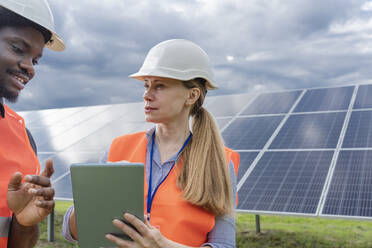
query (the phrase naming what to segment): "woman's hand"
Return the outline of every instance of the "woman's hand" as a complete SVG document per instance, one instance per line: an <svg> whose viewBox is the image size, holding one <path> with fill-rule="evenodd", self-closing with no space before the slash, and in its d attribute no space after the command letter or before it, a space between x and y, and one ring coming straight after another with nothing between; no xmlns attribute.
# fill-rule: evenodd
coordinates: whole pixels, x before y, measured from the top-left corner
<svg viewBox="0 0 372 248"><path fill-rule="evenodd" d="M108 234L106 236L107 239L117 244L121 248L131 248L129 247L138 248L157 248L166 247L168 240L161 234L159 229L150 225L151 224L147 221L147 217L145 215L145 221L143 222L139 219L133 215L126 212L123 216L125 220L132 224L138 231L138 232L118 219L113 220L113 224L122 231L130 237L133 241L128 240L124 240L115 236Z"/></svg>

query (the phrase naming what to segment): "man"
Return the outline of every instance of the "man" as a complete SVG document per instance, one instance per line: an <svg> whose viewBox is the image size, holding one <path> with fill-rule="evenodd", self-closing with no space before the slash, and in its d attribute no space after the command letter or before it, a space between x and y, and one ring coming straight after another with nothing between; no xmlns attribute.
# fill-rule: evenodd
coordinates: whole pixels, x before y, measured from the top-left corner
<svg viewBox="0 0 372 248"><path fill-rule="evenodd" d="M64 43L54 31L54 21L47 0L0 0L0 248L13 247L21 248L26 247L33 247L36 243L39 235L38 228L38 223L46 217L52 210L54 206L54 190L51 186L50 179L53 173L53 165L51 159L46 162L44 171L40 174L40 166L36 154L36 147L30 133L25 127L24 120L7 106L3 101L3 97L11 102L15 102L20 92L35 75L34 67L42 56L44 47L59 51L64 50Z"/></svg>

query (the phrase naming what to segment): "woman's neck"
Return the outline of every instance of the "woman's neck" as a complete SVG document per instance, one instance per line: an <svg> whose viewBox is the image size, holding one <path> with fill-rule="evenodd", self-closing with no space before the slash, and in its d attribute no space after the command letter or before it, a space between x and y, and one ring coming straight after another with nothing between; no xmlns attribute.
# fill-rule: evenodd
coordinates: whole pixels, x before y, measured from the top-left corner
<svg viewBox="0 0 372 248"><path fill-rule="evenodd" d="M158 143L175 145L181 143L183 144L185 140L186 140L190 133L190 131L188 125L181 126L179 125L174 125L158 124L156 127L156 139Z"/></svg>
<svg viewBox="0 0 372 248"><path fill-rule="evenodd" d="M190 134L188 123L184 123L188 125L170 124L156 124L156 141L158 145L160 153L161 160L162 164L179 151L187 138Z"/></svg>

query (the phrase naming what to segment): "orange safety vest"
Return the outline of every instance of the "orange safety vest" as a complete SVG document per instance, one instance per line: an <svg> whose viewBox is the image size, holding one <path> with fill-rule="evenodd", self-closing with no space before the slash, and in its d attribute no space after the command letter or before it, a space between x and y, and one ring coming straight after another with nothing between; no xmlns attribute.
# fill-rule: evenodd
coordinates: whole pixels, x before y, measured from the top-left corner
<svg viewBox="0 0 372 248"><path fill-rule="evenodd" d="M5 117L0 119L0 164L1 168L0 173L0 248L6 248L7 246L9 226L11 221L12 211L8 208L7 199L7 192L9 180L14 173L18 171L24 175L27 174L39 174L40 166L37 157L30 144L26 130L23 118L18 115L4 104L5 112Z"/></svg>
<svg viewBox="0 0 372 248"><path fill-rule="evenodd" d="M166 179L160 186L152 202L150 224L159 228L161 233L167 238L171 240L185 245L194 246L200 246L207 241L207 234L213 229L215 222L215 217L212 213L205 210L198 206L188 203L182 199L182 191L178 188L176 183L178 172L181 166L179 161L178 166L174 166L171 172ZM115 162L123 160L145 164L147 148L147 144L146 131L133 134L126 135L116 138L111 144L108 157L108 161ZM231 149L225 148L226 156L228 161L232 160L234 165L235 173L237 173L239 162L239 154ZM147 186L146 173L145 171L144 190L144 209L146 215L147 204L146 200L148 191Z"/></svg>

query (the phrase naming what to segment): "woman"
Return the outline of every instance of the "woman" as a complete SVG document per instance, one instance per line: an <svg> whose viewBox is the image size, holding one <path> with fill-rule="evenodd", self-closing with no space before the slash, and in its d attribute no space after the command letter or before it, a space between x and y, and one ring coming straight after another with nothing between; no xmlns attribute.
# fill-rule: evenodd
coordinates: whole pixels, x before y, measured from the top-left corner
<svg viewBox="0 0 372 248"><path fill-rule="evenodd" d="M146 216L145 223L127 212L123 217L137 228L138 232L119 220L114 220L113 224L131 237L134 241L127 241L111 235L105 237L122 247L235 247L234 197L236 193L236 174L240 157L236 152L224 147L220 133L212 117L202 106L208 89L216 89L206 53L198 46L190 41L177 39L161 42L150 50L140 70L130 76L143 81L145 89L143 97L145 105L144 109L146 121L156 123L155 127L149 131L126 135L116 138L110 146L107 161L113 162L125 160L131 162L140 162L145 164L146 177L145 188L145 206ZM65 218L72 236L77 237L73 210ZM192 131L189 127L190 115L192 119Z"/></svg>

